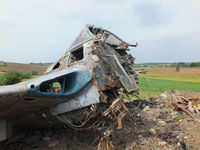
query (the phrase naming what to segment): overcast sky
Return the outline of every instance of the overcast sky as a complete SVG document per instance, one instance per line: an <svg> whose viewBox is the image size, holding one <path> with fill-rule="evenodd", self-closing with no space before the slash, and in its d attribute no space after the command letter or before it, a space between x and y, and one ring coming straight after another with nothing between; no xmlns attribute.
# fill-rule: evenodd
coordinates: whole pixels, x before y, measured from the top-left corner
<svg viewBox="0 0 200 150"><path fill-rule="evenodd" d="M114 33L127 42L132 43L138 42L139 44L137 48L132 49L131 53L136 59L136 63L155 62L179 62L200 61L200 0L0 0L0 61L27 63L34 62L54 62L60 58L86 24L91 24L102 27Z"/></svg>

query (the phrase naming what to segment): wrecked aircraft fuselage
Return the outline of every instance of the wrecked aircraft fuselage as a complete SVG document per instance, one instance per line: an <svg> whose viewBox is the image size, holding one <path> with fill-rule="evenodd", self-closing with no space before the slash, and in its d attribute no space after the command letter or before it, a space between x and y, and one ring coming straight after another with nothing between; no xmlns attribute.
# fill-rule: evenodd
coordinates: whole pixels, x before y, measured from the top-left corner
<svg viewBox="0 0 200 150"><path fill-rule="evenodd" d="M129 46L135 47L138 45L131 45L123 41L118 37L109 31L96 27L87 25L72 44L65 54L60 60L48 67L48 68L44 75L40 77L14 85L4 86L0 87L0 141L4 140L10 137L12 133L12 128L16 125L20 126L39 127L60 127L64 125L67 125L73 128L89 128L98 123L95 118L103 113L121 93L132 93L136 95L138 93L137 76L135 72L131 67L134 63L135 58L128 54L127 51ZM92 120L90 124L86 123Z"/></svg>

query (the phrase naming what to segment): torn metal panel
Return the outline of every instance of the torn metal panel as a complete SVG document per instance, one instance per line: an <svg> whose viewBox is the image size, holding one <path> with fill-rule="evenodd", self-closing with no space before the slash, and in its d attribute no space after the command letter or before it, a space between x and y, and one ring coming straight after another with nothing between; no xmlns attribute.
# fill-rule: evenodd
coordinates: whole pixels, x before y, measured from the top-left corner
<svg viewBox="0 0 200 150"><path fill-rule="evenodd" d="M115 72L122 84L125 88L128 91L126 92L131 92L137 89L135 84L132 84L134 83L129 81L132 81L131 78L129 78L128 74L127 74L117 58L116 55L108 55L108 58L109 62L113 68L114 71L115 69Z"/></svg>

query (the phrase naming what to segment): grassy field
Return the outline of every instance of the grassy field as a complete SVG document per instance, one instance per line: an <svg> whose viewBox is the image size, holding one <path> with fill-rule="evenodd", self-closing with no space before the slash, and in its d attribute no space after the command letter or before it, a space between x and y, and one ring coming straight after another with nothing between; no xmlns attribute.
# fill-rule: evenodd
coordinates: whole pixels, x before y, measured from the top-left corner
<svg viewBox="0 0 200 150"><path fill-rule="evenodd" d="M146 82L146 80L141 78L140 77L139 84L141 96L142 98L159 94L167 90L178 89L178 90L191 91L195 91L200 92L200 68L182 68L181 67L180 72L176 72L175 69L176 68L149 68L147 74L145 74L143 75L149 79L149 82Z"/></svg>

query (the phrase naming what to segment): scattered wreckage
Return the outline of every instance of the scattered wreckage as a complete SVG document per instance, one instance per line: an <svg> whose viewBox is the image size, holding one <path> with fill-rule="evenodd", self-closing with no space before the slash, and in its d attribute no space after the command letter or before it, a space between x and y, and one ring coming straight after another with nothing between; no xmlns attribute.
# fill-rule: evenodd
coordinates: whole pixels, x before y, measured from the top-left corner
<svg viewBox="0 0 200 150"><path fill-rule="evenodd" d="M83 30L78 36L61 59L50 66L48 68L44 75L37 78L13 85L5 86L0 86L0 141L5 140L12 136L14 126L37 128L60 127L67 125L76 129L87 129L96 126L101 123L101 119L111 114L117 117L118 123L118 129L122 127L121 120L126 114L128 110L124 104L123 96L119 98L120 93L124 93L137 95L139 92L137 80L137 73L132 68L135 58L126 52L128 51L130 46L135 47L138 45L128 44L112 33L104 29L93 26L86 25Z"/></svg>

